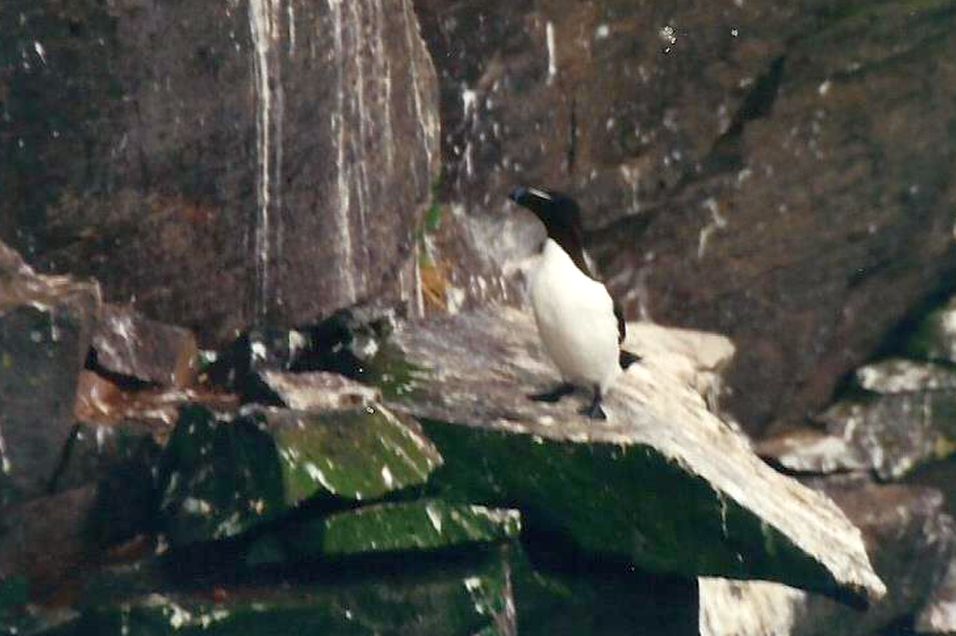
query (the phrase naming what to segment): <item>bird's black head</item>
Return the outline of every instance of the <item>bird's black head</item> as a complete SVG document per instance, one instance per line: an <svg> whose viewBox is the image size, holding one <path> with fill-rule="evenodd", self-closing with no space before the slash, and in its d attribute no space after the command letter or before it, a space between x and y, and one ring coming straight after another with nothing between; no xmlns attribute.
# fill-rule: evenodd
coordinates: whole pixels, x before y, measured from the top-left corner
<svg viewBox="0 0 956 636"><path fill-rule="evenodd" d="M583 257L583 233L579 206L572 198L561 193L535 187L518 187L510 193L509 198L519 205L531 211L542 221L549 237L561 246L572 258L585 273L589 273Z"/></svg>
<svg viewBox="0 0 956 636"><path fill-rule="evenodd" d="M561 193L534 187L518 187L511 192L509 196L511 200L533 212L544 224L550 237L554 238L553 231L562 232L573 232L580 237L581 231L580 210L578 204L571 198Z"/></svg>

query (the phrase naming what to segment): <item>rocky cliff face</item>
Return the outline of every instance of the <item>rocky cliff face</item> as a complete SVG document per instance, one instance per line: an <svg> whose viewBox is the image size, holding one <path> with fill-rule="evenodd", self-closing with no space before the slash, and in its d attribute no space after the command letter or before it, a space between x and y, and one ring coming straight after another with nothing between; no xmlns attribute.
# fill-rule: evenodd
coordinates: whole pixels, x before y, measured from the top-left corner
<svg viewBox="0 0 956 636"><path fill-rule="evenodd" d="M102 282L106 299L134 303L150 317L193 327L209 342L220 342L252 324L308 322L345 306L383 295L412 297L414 232L428 201L439 162L435 76L409 0L334 1L256 0L209 5L131 0L109 4L8 2L0 9L3 36L0 78L2 161L0 165L0 237L22 250L30 262L45 271L92 275Z"/></svg>
<svg viewBox="0 0 956 636"><path fill-rule="evenodd" d="M219 4L134 0L0 4L0 544L0 632L70 634L129 632L255 634L283 625L289 631L421 633L894 634L905 628L944 632L954 629L953 499L954 308L942 307L920 322L927 305L953 288L953 2L749 1L724 4L553 0L531 3L424 0L233 0ZM627 346L644 355L607 397L611 421L597 424L577 416L578 395L554 406L531 403L523 395L555 380L521 300L522 276L542 229L506 207L505 194L517 181L567 189L585 204L588 246L630 316L711 329L729 336L631 322Z"/></svg>

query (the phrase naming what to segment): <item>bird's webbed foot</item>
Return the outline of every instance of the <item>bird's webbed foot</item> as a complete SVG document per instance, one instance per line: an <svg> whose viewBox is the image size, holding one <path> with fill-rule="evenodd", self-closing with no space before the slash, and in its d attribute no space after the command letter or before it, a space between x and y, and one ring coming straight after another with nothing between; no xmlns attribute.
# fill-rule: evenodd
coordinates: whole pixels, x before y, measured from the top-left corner
<svg viewBox="0 0 956 636"><path fill-rule="evenodd" d="M527 396L530 400L534 401L552 403L558 402L562 398L572 393L575 388L573 384L567 383L563 383L546 392L531 394Z"/></svg>
<svg viewBox="0 0 956 636"><path fill-rule="evenodd" d="M589 418L599 420L606 420L607 416L602 407L602 401L603 397L600 387L595 387L592 401L590 405L581 409L580 413L588 416Z"/></svg>

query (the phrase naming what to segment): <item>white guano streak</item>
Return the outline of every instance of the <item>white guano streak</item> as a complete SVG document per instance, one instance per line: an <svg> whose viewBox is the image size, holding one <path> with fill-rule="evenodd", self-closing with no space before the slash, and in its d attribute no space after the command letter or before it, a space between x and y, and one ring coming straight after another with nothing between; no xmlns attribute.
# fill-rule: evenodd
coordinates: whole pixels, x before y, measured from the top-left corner
<svg viewBox="0 0 956 636"><path fill-rule="evenodd" d="M344 22L342 12L342 0L327 0L333 22L333 41L334 59L337 69L336 107L331 117L331 123L337 146L336 164L337 180L337 199L336 219L338 230L338 245L341 266L341 277L348 301L354 300L356 294L355 283L352 269L353 252L350 222L351 194L350 195L351 168L346 161L346 149L347 137L345 127L345 66L349 60L345 50L344 33Z"/></svg>
<svg viewBox="0 0 956 636"><path fill-rule="evenodd" d="M280 193L278 189L281 182L282 92L278 64L273 62L274 54L273 49L279 37L279 8L282 0L249 0L249 15L255 77L257 150L258 165L257 184L257 213L254 226L256 265L255 311L257 319L261 320L265 318L270 287L269 270L271 255L272 228L271 207L280 205Z"/></svg>
<svg viewBox="0 0 956 636"><path fill-rule="evenodd" d="M421 48L425 46L418 28L418 22L412 11L410 0L403 0L403 5L407 46L408 46L409 66L412 83L415 113L422 133L422 142L425 148L428 164L431 168L433 157L432 141L438 137L438 123L435 118L435 114L430 110L423 109L421 90L422 86L420 79L416 53L416 43L413 37L413 29L418 38L418 44ZM412 170L417 186L418 176L418 171Z"/></svg>
<svg viewBox="0 0 956 636"><path fill-rule="evenodd" d="M375 76L379 81L379 85L384 92L383 98L385 111L383 137L382 142L385 148L387 173L392 175L394 163L394 140L392 122L392 98L391 67L390 62L385 52L385 13L380 2L378 6L373 53L375 61Z"/></svg>
<svg viewBox="0 0 956 636"><path fill-rule="evenodd" d="M2 427L0 427L0 470L4 474L11 474L12 466L7 455L7 452L3 435Z"/></svg>
<svg viewBox="0 0 956 636"><path fill-rule="evenodd" d="M546 37L549 60L548 65L548 83L552 82L557 73L556 48L554 27L553 23L549 21L546 25Z"/></svg>
<svg viewBox="0 0 956 636"><path fill-rule="evenodd" d="M368 141L370 128L374 129L375 123L371 118L366 101L366 78L364 61L366 57L361 50L355 57L357 77L356 104L359 127L358 156L360 157L358 164L358 182L357 186L359 231L361 244L364 248L365 262L358 266L362 288L366 287L366 274L371 257L371 242L368 238L366 219L366 211L369 205L369 195L368 162L365 156L365 149L369 147ZM350 5L352 12L352 22L356 29L363 29L366 22L362 9L363 3L353 1ZM374 40L369 35L360 31L356 39L356 47ZM372 0L372 8L379 8L380 0Z"/></svg>

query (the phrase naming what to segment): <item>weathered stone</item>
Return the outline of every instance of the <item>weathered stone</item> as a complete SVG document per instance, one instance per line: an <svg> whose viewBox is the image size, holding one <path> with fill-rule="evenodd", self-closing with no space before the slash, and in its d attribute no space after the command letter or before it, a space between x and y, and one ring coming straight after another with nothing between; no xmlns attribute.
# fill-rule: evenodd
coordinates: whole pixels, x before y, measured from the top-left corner
<svg viewBox="0 0 956 636"><path fill-rule="evenodd" d="M374 388L365 385L338 374L326 372L318 372L294 374L271 371L265 371L260 374L267 386L278 394L285 405L294 410L305 411L317 410L322 411L348 409L381 400L380 392Z"/></svg>
<svg viewBox="0 0 956 636"><path fill-rule="evenodd" d="M514 588L519 634L536 636L573 636L579 634L614 636L625 634L652 634L660 636L684 636L698 633L698 585L694 579L653 575L631 569L621 569L599 562L567 571L518 570L515 575Z"/></svg>
<svg viewBox="0 0 956 636"><path fill-rule="evenodd" d="M37 595L46 593L66 575L76 573L78 569L93 554L87 533L87 523L95 505L96 487L88 486L49 497L39 498L32 501L7 508L0 518L0 581L21 575L31 582L31 593Z"/></svg>
<svg viewBox="0 0 956 636"><path fill-rule="evenodd" d="M945 390L956 390L956 371L942 365L917 362L905 359L894 358L867 365L855 371L856 383L865 390L882 394L906 393Z"/></svg>
<svg viewBox="0 0 956 636"><path fill-rule="evenodd" d="M327 413L272 411L220 420L202 407L185 408L160 462L161 513L164 531L177 544L235 536L278 515L308 498L323 498L341 502L374 499L394 490L424 483L442 459L414 423L394 415L377 404L353 410Z"/></svg>
<svg viewBox="0 0 956 636"><path fill-rule="evenodd" d="M499 246L516 241L506 232L491 236L485 234L466 214L461 205L442 205L436 202L426 215L421 241L418 271L421 293L421 315L450 314L471 310L489 303L519 305L524 297L523 289L516 277L505 272L498 261L490 256L493 251L483 246L490 242Z"/></svg>
<svg viewBox="0 0 956 636"><path fill-rule="evenodd" d="M873 469L872 457L850 439L808 427L790 429L759 441L755 447L757 453L775 465L789 472L808 474L827 474L845 472L861 472Z"/></svg>
<svg viewBox="0 0 956 636"><path fill-rule="evenodd" d="M864 402L839 402L817 417L831 435L848 440L857 453L878 476L884 479L897 479L913 469L917 464L947 453L952 444L949 440L956 438L956 392L927 392L923 393L886 395Z"/></svg>
<svg viewBox="0 0 956 636"><path fill-rule="evenodd" d="M627 339L623 348L631 347L643 358L652 361L654 365L665 369L668 374L687 384L707 399L708 407L715 408L723 388L722 375L731 363L735 353L735 347L729 339L718 334L666 327L652 323L642 322L632 322L627 325Z"/></svg>
<svg viewBox="0 0 956 636"><path fill-rule="evenodd" d="M311 377L307 373L323 371L350 377L361 376L364 372L364 360L375 355L380 341L390 330L394 311L377 310L374 306L362 305L338 312L316 325L308 325L293 329L275 328L257 328L239 337L224 351L217 354L203 376L209 383L240 394L245 401L277 406L285 404L282 393L290 400L292 387L316 381L323 383L332 377L320 375ZM269 377L276 386L271 388Z"/></svg>
<svg viewBox="0 0 956 636"><path fill-rule="evenodd" d="M265 536L250 547L247 561L255 566L270 562L295 563L303 559L330 558L379 553L432 551L517 538L521 530L520 514L513 510L490 509L482 506L449 503L441 500L420 500L415 502L378 504L333 514L321 519L285 525L274 534Z"/></svg>
<svg viewBox="0 0 956 636"><path fill-rule="evenodd" d="M78 615L69 608L59 607L42 607L29 603L29 582L20 576L0 583L0 633L4 636L17 636L31 634L45 634L76 619Z"/></svg>
<svg viewBox="0 0 956 636"><path fill-rule="evenodd" d="M892 362L880 367L866 367L857 374L869 388L884 390L883 394L852 397L836 403L814 419L824 426L824 431L807 428L789 428L759 442L757 446L760 454L788 470L800 473L822 474L846 471L873 471L880 479L889 480L899 479L920 464L947 456L953 449L953 440L956 436L956 390L934 390L930 387L947 382L950 372L944 369L914 368L908 364Z"/></svg>
<svg viewBox="0 0 956 636"><path fill-rule="evenodd" d="M199 407L190 406L183 409L176 427L161 456L159 483L160 500L159 507L161 529L176 545L232 537L286 509L281 471L277 451L269 435L259 421L253 418L240 418L230 422L218 420L212 413Z"/></svg>
<svg viewBox="0 0 956 636"><path fill-rule="evenodd" d="M762 581L742 581L707 577L699 580L700 600L699 636L792 636L795 632L795 626L801 617L808 596L805 592L777 583Z"/></svg>
<svg viewBox="0 0 956 636"><path fill-rule="evenodd" d="M926 604L919 612L916 617L915 624L916 631L921 633L948 634L956 632L956 559L951 559L945 574L937 587L932 591Z"/></svg>
<svg viewBox="0 0 956 636"><path fill-rule="evenodd" d="M63 491L94 484L106 477L113 469L138 457L145 446L157 448L152 427L141 422L127 421L114 426L101 426L85 424L78 424L74 430L64 454L63 461L51 485L54 491Z"/></svg>
<svg viewBox="0 0 956 636"><path fill-rule="evenodd" d="M871 570L858 532L828 499L771 470L749 450L748 443L708 411L702 397L650 359L635 366L615 385L606 402L611 421L599 424L576 414L577 398L549 406L527 400L525 394L558 381L557 374L544 362L530 315L502 308L397 329L393 343L414 369L409 390L388 400L393 407L422 419L426 431L446 461L432 479L449 496L484 505L519 507L529 525L542 525L570 537L581 549L619 558L652 572L772 579L815 590L874 599L884 594L883 585ZM641 342L629 341L629 347L640 352Z"/></svg>
<svg viewBox="0 0 956 636"><path fill-rule="evenodd" d="M752 0L728 4L553 0L538 3L416 1L439 74L446 174L444 200L465 210L475 225L488 227L487 251L507 260L517 223L504 219L505 195L517 183L537 183L571 192L583 202L588 246L630 316L728 334L741 351L729 375L731 411L755 434L779 419L795 423L824 406L844 376L864 361L913 307L951 283L956 264L952 233L954 155L947 143L954 82L952 0L913 3ZM518 245L525 255L533 240Z"/></svg>
<svg viewBox="0 0 956 636"><path fill-rule="evenodd" d="M0 404L0 509L12 502L37 496L45 492L56 468L73 424L73 405L78 375L87 354L93 324L100 303L97 284L77 282L65 277L38 276L14 254L0 243Z"/></svg>
<svg viewBox="0 0 956 636"><path fill-rule="evenodd" d="M853 480L844 485L837 485L838 480L821 480L816 483L829 493L863 531L869 553L874 554L874 566L889 590L886 597L873 605L864 613L852 610L823 597L811 595L776 583L711 579L701 579L701 636L721 636L725 634L740 636L760 636L767 634L786 636L867 636L877 633L918 610L944 573L956 540L952 519L943 512L941 494L930 489L895 486L876 486Z"/></svg>
<svg viewBox="0 0 956 636"><path fill-rule="evenodd" d="M142 573L119 574L110 586L115 591L104 598L105 588L102 584L79 620L55 634L59 636L94 634L105 636L120 636L124 634L248 636L273 633L340 634L380 633L412 636L422 634L480 634L490 636L514 636L516 620L510 566L504 551L498 551L448 563L403 562L399 568L393 563L390 570L303 573L297 580L284 585L226 583L219 588L219 600L211 599L205 590L178 590L167 581L160 588L147 581L147 590L140 590Z"/></svg>
<svg viewBox="0 0 956 636"><path fill-rule="evenodd" d="M199 351L195 337L189 330L147 319L131 308L104 304L92 339L98 365L112 372L149 382L182 388L193 384L196 378Z"/></svg>
<svg viewBox="0 0 956 636"><path fill-rule="evenodd" d="M217 390L210 390L202 387L181 389L169 388L148 388L134 389L119 386L113 381L94 372L83 370L79 375L74 413L76 420L93 426L109 428L128 421L148 426L157 439L165 439L171 431L178 417L179 408L191 403L204 405L214 410L230 412L239 409L239 400L236 395Z"/></svg>
<svg viewBox="0 0 956 636"><path fill-rule="evenodd" d="M151 318L194 328L204 339L222 342L257 321L289 325L304 323L374 295L411 295L414 238L439 166L436 79L410 0L356 0L349 3L255 0L220 5L126 1L108 4L86 0L67 6L14 0L0 8L0 93L2 97L0 187L7 194L0 204L0 236L24 250L30 261L45 270L96 276L110 301L124 303L134 298L138 309Z"/></svg>
<svg viewBox="0 0 956 636"><path fill-rule="evenodd" d="M358 409L323 413L302 413L291 411L272 411L267 415L270 429L281 458L285 495L288 503L293 504L310 497L321 496L356 501L375 499L393 491L424 484L432 471L442 464L442 457L413 420L393 413L382 405L372 404Z"/></svg>

